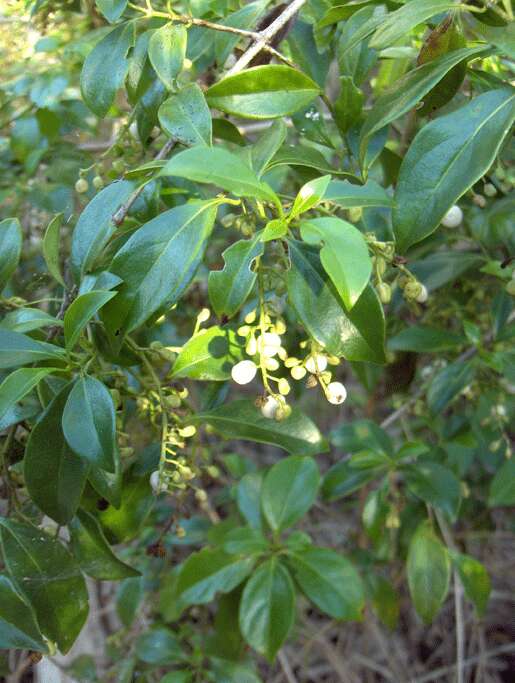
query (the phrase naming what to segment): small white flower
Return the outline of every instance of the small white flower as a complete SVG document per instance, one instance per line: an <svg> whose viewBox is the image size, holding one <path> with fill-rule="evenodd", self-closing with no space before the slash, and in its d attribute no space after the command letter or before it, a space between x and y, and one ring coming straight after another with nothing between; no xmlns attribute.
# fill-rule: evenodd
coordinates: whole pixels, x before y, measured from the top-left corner
<svg viewBox="0 0 515 683"><path fill-rule="evenodd" d="M277 413L280 408L280 403L276 398L272 396L268 396L265 400L261 406L261 412L264 417L270 419L275 419Z"/></svg>
<svg viewBox="0 0 515 683"><path fill-rule="evenodd" d="M316 354L316 353L308 357L306 361L305 366L308 371L313 374L321 373L326 369L327 365L327 357L322 354Z"/></svg>
<svg viewBox="0 0 515 683"><path fill-rule="evenodd" d="M339 382L331 382L327 388L327 398L330 403L336 405L342 404L345 400L347 396L347 392L343 384Z"/></svg>
<svg viewBox="0 0 515 683"><path fill-rule="evenodd" d="M234 365L231 371L232 378L237 384L244 385L250 383L254 378L257 372L257 366L253 361L249 360L244 360Z"/></svg>
<svg viewBox="0 0 515 683"><path fill-rule="evenodd" d="M421 290L419 294L416 298L417 303L424 303L427 301L428 297L428 292L427 288L423 285L421 285Z"/></svg>
<svg viewBox="0 0 515 683"><path fill-rule="evenodd" d="M450 228L455 228L459 226L462 222L463 218L463 212L461 208L457 205L453 205L448 211L443 218L441 222L443 226Z"/></svg>
<svg viewBox="0 0 515 683"><path fill-rule="evenodd" d="M281 340L279 334L267 332L259 336L257 340L257 345L259 352L263 354L266 357L272 357L276 355L281 347Z"/></svg>

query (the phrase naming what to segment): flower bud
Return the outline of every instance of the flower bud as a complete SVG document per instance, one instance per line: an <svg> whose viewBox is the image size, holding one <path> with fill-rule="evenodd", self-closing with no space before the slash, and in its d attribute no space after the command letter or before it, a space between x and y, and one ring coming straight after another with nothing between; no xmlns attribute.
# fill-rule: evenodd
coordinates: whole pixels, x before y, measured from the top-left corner
<svg viewBox="0 0 515 683"><path fill-rule="evenodd" d="M307 373L307 371L305 367L298 365L300 366L296 366L292 367L290 372L293 379L298 380L300 380L304 378Z"/></svg>
<svg viewBox="0 0 515 683"><path fill-rule="evenodd" d="M271 396L267 396L263 402L260 409L263 416L269 419L275 419L277 413L280 407L280 403L275 397Z"/></svg>
<svg viewBox="0 0 515 683"><path fill-rule="evenodd" d="M422 292L422 284L416 280L411 279L407 282L404 288L404 295L407 300L412 300L412 301L416 300Z"/></svg>
<svg viewBox="0 0 515 683"><path fill-rule="evenodd" d="M460 207L454 204L447 212L443 218L441 222L444 227L451 228L455 228L459 226L462 222L463 218L463 213Z"/></svg>
<svg viewBox="0 0 515 683"><path fill-rule="evenodd" d="M159 470L156 470L151 474L150 479L150 485L155 494L160 493L161 489L162 491L162 486L160 482L160 474Z"/></svg>
<svg viewBox="0 0 515 683"><path fill-rule="evenodd" d="M287 379L285 378L281 378L278 383L278 389L280 394L284 396L288 395L290 393L291 389L290 385Z"/></svg>
<svg viewBox="0 0 515 683"><path fill-rule="evenodd" d="M257 366L253 361L249 360L244 360L234 365L231 371L232 378L237 384L244 385L250 383L254 378L257 372Z"/></svg>
<svg viewBox="0 0 515 683"><path fill-rule="evenodd" d="M327 357L322 354L314 353L308 357L305 363L306 368L311 374L315 374L323 372L327 366Z"/></svg>
<svg viewBox="0 0 515 683"><path fill-rule="evenodd" d="M89 187L89 185L86 179L84 178L79 178L75 184L75 189L77 193L82 194L88 191Z"/></svg>
<svg viewBox="0 0 515 683"><path fill-rule="evenodd" d="M421 284L421 289L419 294L416 298L417 303L425 303L428 299L428 291L425 285Z"/></svg>
<svg viewBox="0 0 515 683"><path fill-rule="evenodd" d="M483 189L484 193L486 196L491 198L496 196L497 194L497 188L491 183L486 183Z"/></svg>
<svg viewBox="0 0 515 683"><path fill-rule="evenodd" d="M390 303L392 295L391 289L390 285L384 282L382 282L377 285L377 291L380 301L384 304Z"/></svg>

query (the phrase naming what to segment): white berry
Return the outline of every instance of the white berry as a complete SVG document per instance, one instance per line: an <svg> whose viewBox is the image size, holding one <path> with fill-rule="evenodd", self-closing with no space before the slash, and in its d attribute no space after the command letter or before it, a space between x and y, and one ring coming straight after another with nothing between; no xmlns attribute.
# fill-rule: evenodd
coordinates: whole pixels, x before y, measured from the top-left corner
<svg viewBox="0 0 515 683"><path fill-rule="evenodd" d="M159 493L161 488L160 483L160 475L159 470L153 471L150 477L150 485L154 493Z"/></svg>
<svg viewBox="0 0 515 683"><path fill-rule="evenodd" d="M253 361L249 360L244 360L234 365L231 371L232 378L237 384L244 385L250 383L254 378L257 372L257 366Z"/></svg>
<svg viewBox="0 0 515 683"><path fill-rule="evenodd" d="M421 285L421 290L417 297L416 296L416 301L419 303L424 303L427 301L428 297L428 292L427 288L423 285Z"/></svg>
<svg viewBox="0 0 515 683"><path fill-rule="evenodd" d="M339 382L331 382L327 388L327 399L331 404L338 405L344 402L347 396L347 392L343 384Z"/></svg>
<svg viewBox="0 0 515 683"><path fill-rule="evenodd" d="M463 218L463 212L459 206L453 205L448 211L443 218L441 222L443 226L450 228L455 228L459 226L462 222Z"/></svg>
<svg viewBox="0 0 515 683"><path fill-rule="evenodd" d="M264 417L270 419L275 419L275 418L280 407L280 404L278 400L272 396L268 396L265 400L261 406L261 412Z"/></svg>
<svg viewBox="0 0 515 683"><path fill-rule="evenodd" d="M325 355L319 354L314 354L309 356L305 364L306 369L311 373L314 374L323 372L327 366L327 359Z"/></svg>

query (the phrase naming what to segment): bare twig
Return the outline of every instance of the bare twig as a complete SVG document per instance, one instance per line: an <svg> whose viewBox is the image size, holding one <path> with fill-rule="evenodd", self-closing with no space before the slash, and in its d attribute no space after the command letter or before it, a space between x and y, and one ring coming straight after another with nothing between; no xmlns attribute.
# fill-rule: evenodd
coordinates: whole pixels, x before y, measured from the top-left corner
<svg viewBox="0 0 515 683"><path fill-rule="evenodd" d="M232 75L237 73L244 69L261 50L266 49L269 42L298 12L307 0L293 0L288 6L269 26L259 33L259 37L254 44L249 47L238 60L234 66L230 69L227 75Z"/></svg>
<svg viewBox="0 0 515 683"><path fill-rule="evenodd" d="M287 656L283 649L278 652L278 659L282 669L285 677L288 683L298 683L289 661Z"/></svg>
<svg viewBox="0 0 515 683"><path fill-rule="evenodd" d="M478 663L479 661L484 660L491 659L498 656L515 652L515 643L510 643L500 647L466 659L462 663L463 668L465 669ZM455 663L452 665L438 668L429 673L416 678L411 679L410 683L433 683L436 681L441 681L445 675L452 672L456 667Z"/></svg>

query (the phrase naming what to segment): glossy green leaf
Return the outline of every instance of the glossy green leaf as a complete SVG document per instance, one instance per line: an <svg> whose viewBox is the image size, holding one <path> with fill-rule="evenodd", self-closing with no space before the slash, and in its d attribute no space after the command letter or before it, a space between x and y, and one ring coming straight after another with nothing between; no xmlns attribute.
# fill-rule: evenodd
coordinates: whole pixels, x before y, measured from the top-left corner
<svg viewBox="0 0 515 683"><path fill-rule="evenodd" d="M88 613L88 595L85 582L75 561L66 548L57 540L50 537L40 529L30 524L0 518L0 543L6 567L17 588L28 600L35 612L42 633L56 643L63 653L67 652L73 644L86 620Z"/></svg>
<svg viewBox="0 0 515 683"><path fill-rule="evenodd" d="M315 170L322 174L345 175L352 175L343 171L333 168L321 152L313 148L300 145L294 146L284 145L267 164L266 169L268 171L281 166L299 166Z"/></svg>
<svg viewBox="0 0 515 683"><path fill-rule="evenodd" d="M352 184L348 181L334 180L330 182L324 197L324 201L329 201L343 208L388 207L393 206L393 200L381 186L373 180L369 180L363 185Z"/></svg>
<svg viewBox="0 0 515 683"><path fill-rule="evenodd" d="M63 220L63 214L59 213L50 222L45 232L42 244L42 251L48 270L55 280L64 287L65 285L60 269L59 257L60 241L60 230Z"/></svg>
<svg viewBox="0 0 515 683"><path fill-rule="evenodd" d="M261 504L263 513L271 529L275 532L281 532L298 522L307 512L316 500L320 479L318 468L314 460L310 457L291 456L275 463L265 476L261 492Z"/></svg>
<svg viewBox="0 0 515 683"><path fill-rule="evenodd" d="M373 608L380 620L391 630L397 628L399 622L400 600L398 593L389 581L380 575L369 574L366 579L367 591L370 596Z"/></svg>
<svg viewBox="0 0 515 683"><path fill-rule="evenodd" d="M484 615L490 595L491 589L491 583L489 575L484 565L475 559L467 555L451 551L450 555L453 565L457 571L464 589L467 598L473 602L479 617Z"/></svg>
<svg viewBox="0 0 515 683"><path fill-rule="evenodd" d="M252 146L250 152L251 164L258 177L262 175L271 160L276 154L286 139L287 131L286 125L282 119L277 119L270 126Z"/></svg>
<svg viewBox="0 0 515 683"><path fill-rule="evenodd" d="M186 377L197 380L206 381L224 381L230 378L232 367L244 358L243 347L240 340L233 330L222 328L218 326L202 329L184 345L173 366L172 371L174 377Z"/></svg>
<svg viewBox="0 0 515 683"><path fill-rule="evenodd" d="M489 507L494 507L511 506L515 505L515 462L513 458L505 461L492 480L490 485L488 501Z"/></svg>
<svg viewBox="0 0 515 683"><path fill-rule="evenodd" d="M433 61L425 63L410 71L393 85L376 100L372 108L368 113L361 131L360 144L360 158L363 163L369 140L375 133L402 116L418 104L434 87L440 81L457 65L472 58L480 55L489 49L484 46L477 46L472 48L466 48L455 50Z"/></svg>
<svg viewBox="0 0 515 683"><path fill-rule="evenodd" d="M248 644L271 662L286 639L293 625L295 614L295 591L289 572L274 556L261 565L253 574L245 586L240 604L239 615L239 622L241 631Z"/></svg>
<svg viewBox="0 0 515 683"><path fill-rule="evenodd" d="M341 134L345 135L352 126L358 123L361 117L365 97L362 90L355 85L352 76L340 76L340 91L338 96L333 105L333 110L335 122Z"/></svg>
<svg viewBox="0 0 515 683"><path fill-rule="evenodd" d="M228 151L221 148L207 148L202 146L182 151L174 156L162 169L158 175L163 176L175 176L185 178L197 182L215 185L238 196L247 196L269 201L276 201L275 193L267 184L260 181L252 170L240 158Z"/></svg>
<svg viewBox="0 0 515 683"><path fill-rule="evenodd" d="M427 124L415 137L401 165L395 196L395 206L393 216L394 228L398 249L402 252L434 231L450 207L488 170L511 126L515 117L515 93L507 88L484 93L475 98L468 104Z"/></svg>
<svg viewBox="0 0 515 683"><path fill-rule="evenodd" d="M356 469L350 466L349 460L344 460L331 467L325 475L321 490L323 496L325 500L332 501L345 497L358 490L372 480L377 476L374 470L362 470Z"/></svg>
<svg viewBox="0 0 515 683"><path fill-rule="evenodd" d="M5 368L16 367L31 363L36 363L47 360L59 361L64 359L65 354L64 349L55 345L44 342L40 342L26 335L8 330L0 329L0 368Z"/></svg>
<svg viewBox="0 0 515 683"><path fill-rule="evenodd" d="M179 24L168 23L153 32L150 38L148 48L148 56L152 65L158 76L168 90L173 90L176 78L182 69L186 52L187 38L187 30L183 25Z"/></svg>
<svg viewBox="0 0 515 683"><path fill-rule="evenodd" d="M409 546L407 562L407 573L409 589L416 611L425 623L430 623L439 611L448 593L451 573L451 565L448 551L432 530L429 522L423 522L414 533Z"/></svg>
<svg viewBox="0 0 515 683"><path fill-rule="evenodd" d="M269 547L269 543L262 533L256 529L249 527L238 527L228 532L224 537L222 549L229 554L254 555L261 554L267 551Z"/></svg>
<svg viewBox="0 0 515 683"><path fill-rule="evenodd" d="M464 337L458 335L441 329L432 328L420 325L411 325L403 330L393 337L388 340L388 349L394 351L411 351L419 353L436 353L454 349L461 346L465 343Z"/></svg>
<svg viewBox="0 0 515 683"><path fill-rule="evenodd" d="M431 411L435 415L443 411L458 394L463 389L472 381L475 375L475 367L470 361L466 362L456 361L440 370L433 378L427 392L427 399L428 405Z"/></svg>
<svg viewBox="0 0 515 683"><path fill-rule="evenodd" d="M235 28L250 30L254 27L257 21L262 14L268 3L264 0L259 0L256 2L251 2L246 4L240 9L230 14L222 20L223 25ZM217 64L222 67L239 42L240 38L237 34L221 31L215 31L214 46Z"/></svg>
<svg viewBox="0 0 515 683"><path fill-rule="evenodd" d="M71 549L82 570L90 577L100 580L118 580L130 577L139 576L139 572L117 558L111 549L96 518L91 514L83 510L79 510L76 515L68 524L71 540Z"/></svg>
<svg viewBox="0 0 515 683"><path fill-rule="evenodd" d="M15 218L8 218L0 222L0 294L17 267L20 258L22 245L22 233L19 221Z"/></svg>
<svg viewBox="0 0 515 683"><path fill-rule="evenodd" d="M384 362L384 316L382 308L372 287L368 286L350 312L346 310L343 303L328 276L322 268L318 251L310 246L290 239L288 243L291 266L287 276L288 296L298 318L313 339L330 353L354 361Z"/></svg>
<svg viewBox="0 0 515 683"><path fill-rule="evenodd" d="M452 521L456 519L461 500L461 486L460 482L453 472L439 463L428 460L420 461L402 468L410 491L430 505L439 508L449 516Z"/></svg>
<svg viewBox="0 0 515 683"><path fill-rule="evenodd" d="M288 233L288 222L284 219L273 219L267 223L264 229L261 234L261 241L266 242L274 240L279 239L284 236Z"/></svg>
<svg viewBox="0 0 515 683"><path fill-rule="evenodd" d="M66 440L70 448L78 455L88 462L111 472L115 471L116 429L116 420L115 409L110 392L100 380L90 376L85 376L78 379L71 390L67 399L62 416L62 429Z"/></svg>
<svg viewBox="0 0 515 683"><path fill-rule="evenodd" d="M13 584L7 576L0 574L0 644L2 649L28 649L46 653L48 649L40 633L33 610L23 597L16 589Z"/></svg>
<svg viewBox="0 0 515 683"><path fill-rule="evenodd" d="M0 385L0 424L9 411L19 401L37 386L43 378L55 371L55 368L21 368L8 375Z"/></svg>
<svg viewBox="0 0 515 683"><path fill-rule="evenodd" d="M95 0L96 5L100 11L110 23L116 22L123 14L128 4L128 0Z"/></svg>
<svg viewBox="0 0 515 683"><path fill-rule="evenodd" d="M288 218L294 218L316 206L324 197L328 186L331 179L331 175L325 175L308 182L302 186L295 199Z"/></svg>
<svg viewBox="0 0 515 683"><path fill-rule="evenodd" d="M135 24L131 22L126 22L117 26L100 40L87 56L82 69L80 82L83 99L87 105L97 116L102 117L106 115L114 101L117 90L122 87L128 70L128 64L127 53L134 44L135 36Z"/></svg>
<svg viewBox="0 0 515 683"><path fill-rule="evenodd" d="M120 503L118 507L110 506L105 510L99 513L98 517L109 539L118 542L127 541L137 536L146 519L155 504L155 497L150 488L147 476L136 479L125 479L121 490Z"/></svg>
<svg viewBox="0 0 515 683"><path fill-rule="evenodd" d="M437 14L456 8L456 0L416 0L416 2L410 2L388 15L375 32L370 42L370 47L377 49L381 49L394 44L397 40L410 32L412 28L424 22Z"/></svg>
<svg viewBox="0 0 515 683"><path fill-rule="evenodd" d="M207 92L207 98L210 106L230 114L255 119L275 118L290 115L310 103L320 92L319 86L306 75L288 66L278 65L266 65L250 68L234 75L228 76L209 88Z"/></svg>
<svg viewBox="0 0 515 683"><path fill-rule="evenodd" d="M161 127L165 133L175 140L185 145L191 146L196 145L212 145L212 126L211 115L202 91L196 82L185 86L169 96L159 108L158 116Z"/></svg>
<svg viewBox="0 0 515 683"><path fill-rule="evenodd" d="M211 411L198 414L193 417L194 421L198 423L208 423L225 438L249 440L278 446L291 453L307 455L312 455L327 451L327 444L316 426L310 419L297 409L293 408L292 413L288 418L280 422L264 417L252 400L238 400L218 407Z"/></svg>
<svg viewBox="0 0 515 683"><path fill-rule="evenodd" d="M126 200L134 189L134 185L127 181L119 181L110 184L95 196L83 210L76 225L73 233L71 251L71 269L76 283L79 283L86 272L91 269L95 261L115 231L115 227L112 221L112 216L116 211Z"/></svg>
<svg viewBox="0 0 515 683"><path fill-rule="evenodd" d="M225 316L230 319L240 310L253 289L257 275L253 269L256 259L263 254L264 248L261 239L262 233L258 231L250 240L240 240L228 247L222 254L225 263L223 269L209 272L208 289L210 302L216 314L220 317Z"/></svg>
<svg viewBox="0 0 515 683"><path fill-rule="evenodd" d="M138 657L141 661L154 666L165 666L181 660L183 656L181 644L178 638L170 629L158 626L148 630L141 634L136 641L135 650Z"/></svg>
<svg viewBox="0 0 515 683"><path fill-rule="evenodd" d="M92 465L88 474L88 481L99 496L107 501L117 509L120 507L122 495L122 482L123 476L121 462L118 448L115 449L115 473L110 473L94 465Z"/></svg>
<svg viewBox="0 0 515 683"><path fill-rule="evenodd" d="M39 309L30 308L19 308L6 314L2 319L0 323L0 328L22 333L29 332L46 327L53 326L59 327L63 325L62 321Z"/></svg>
<svg viewBox="0 0 515 683"><path fill-rule="evenodd" d="M187 604L205 604L211 602L217 593L228 593L241 583L250 573L255 563L255 557L240 557L236 555L230 555L219 549L205 548L198 552L191 554L183 564L178 577L177 590L178 596Z"/></svg>
<svg viewBox="0 0 515 683"><path fill-rule="evenodd" d="M59 524L66 524L74 515L78 507L88 472L88 464L72 451L66 442L61 425L61 421L65 405L72 387L68 383L51 401L30 433L25 452L24 463L24 474L26 486L30 497L41 510Z"/></svg>
<svg viewBox="0 0 515 683"><path fill-rule="evenodd" d="M372 265L367 246L362 234L359 230L349 223L341 219L333 217L322 217L301 223L301 230L302 239L310 244L323 244L320 253L320 260L349 312L358 301L369 281L372 270Z"/></svg>
<svg viewBox="0 0 515 683"><path fill-rule="evenodd" d="M138 229L127 241L115 255L109 270L123 280L116 297L103 308L103 318L110 332L121 337L141 325L158 311L170 308L183 294L190 283L202 259L206 244L214 223L217 209L216 200L184 204L164 212Z"/></svg>
<svg viewBox="0 0 515 683"><path fill-rule="evenodd" d="M303 550L298 550L292 553L289 562L294 578L307 598L312 602L323 612L336 619L343 620L361 620L365 603L364 588L359 574L349 561L334 551L327 548L309 547Z"/></svg>
<svg viewBox="0 0 515 683"><path fill-rule="evenodd" d="M134 577L122 580L119 585L116 594L116 613L123 625L128 628L132 625L144 596L145 587L143 577Z"/></svg>
<svg viewBox="0 0 515 683"><path fill-rule="evenodd" d="M64 331L66 347L69 350L73 349L86 326L97 312L111 299L118 293L115 291L106 291L92 290L80 296L74 300L67 310L64 317Z"/></svg>
<svg viewBox="0 0 515 683"><path fill-rule="evenodd" d="M261 509L261 492L264 476L262 472L252 472L243 476L237 486L235 496L238 509L242 516L251 527L258 530L262 530L264 522Z"/></svg>

